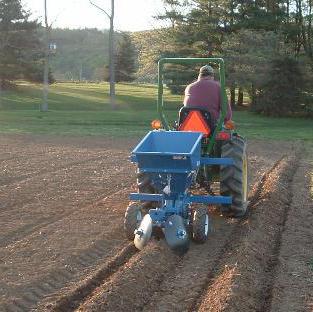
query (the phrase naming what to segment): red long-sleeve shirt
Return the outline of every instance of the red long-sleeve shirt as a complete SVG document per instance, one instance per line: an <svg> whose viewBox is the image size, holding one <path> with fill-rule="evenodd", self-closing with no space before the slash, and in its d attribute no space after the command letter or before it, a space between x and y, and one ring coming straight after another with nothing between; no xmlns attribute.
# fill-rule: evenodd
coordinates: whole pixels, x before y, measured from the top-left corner
<svg viewBox="0 0 313 312"><path fill-rule="evenodd" d="M212 117L214 121L218 120L221 108L221 88L219 82L214 80L209 77L203 77L196 81L197 82L192 83L186 87L185 91L184 106L189 107L198 107L202 108L202 107L210 112ZM230 120L232 116L232 111L229 103L228 102L227 114L225 118L225 122L226 121Z"/></svg>

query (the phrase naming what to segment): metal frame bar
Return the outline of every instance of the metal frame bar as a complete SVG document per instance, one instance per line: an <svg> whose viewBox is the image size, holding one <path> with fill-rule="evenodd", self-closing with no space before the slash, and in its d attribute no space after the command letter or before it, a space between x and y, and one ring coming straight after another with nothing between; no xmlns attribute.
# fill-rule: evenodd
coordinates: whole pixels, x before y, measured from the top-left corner
<svg viewBox="0 0 313 312"><path fill-rule="evenodd" d="M164 195L160 194L155 194L137 193L130 193L129 198L131 199L129 200L140 201L153 201L162 202L164 199Z"/></svg>
<svg viewBox="0 0 313 312"><path fill-rule="evenodd" d="M232 202L232 197L230 196L221 196L199 195L186 195L185 199L187 204L188 203L194 203L215 204L231 204ZM165 200L165 196L162 194L156 194L136 193L131 193L130 195L130 199L136 201L153 201L162 202Z"/></svg>
<svg viewBox="0 0 313 312"><path fill-rule="evenodd" d="M161 173L174 174L186 174L192 172L188 169L180 169L170 168L166 169L158 168L140 168L140 172L153 173L158 173L163 174Z"/></svg>
<svg viewBox="0 0 313 312"><path fill-rule="evenodd" d="M213 204L231 204L232 202L232 197L230 196L217 196L199 195L189 195L187 198L188 202L190 203L194 203Z"/></svg>
<svg viewBox="0 0 313 312"><path fill-rule="evenodd" d="M231 158L215 158L205 157L201 157L200 162L203 165L218 165L229 166L234 164L234 160Z"/></svg>

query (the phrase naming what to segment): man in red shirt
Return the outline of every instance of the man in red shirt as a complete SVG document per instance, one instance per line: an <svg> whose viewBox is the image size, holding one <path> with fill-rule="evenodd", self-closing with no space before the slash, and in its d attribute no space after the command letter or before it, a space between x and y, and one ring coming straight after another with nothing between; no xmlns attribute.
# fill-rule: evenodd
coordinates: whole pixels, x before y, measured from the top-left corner
<svg viewBox="0 0 313 312"><path fill-rule="evenodd" d="M212 118L215 122L218 120L221 109L221 88L219 82L214 80L214 71L212 67L208 65L204 65L206 66L201 67L197 81L188 85L185 90L184 106L189 107L194 107L201 108L205 109L210 112ZM225 122L231 119L232 115L232 111L229 102L228 104L227 114L225 118Z"/></svg>

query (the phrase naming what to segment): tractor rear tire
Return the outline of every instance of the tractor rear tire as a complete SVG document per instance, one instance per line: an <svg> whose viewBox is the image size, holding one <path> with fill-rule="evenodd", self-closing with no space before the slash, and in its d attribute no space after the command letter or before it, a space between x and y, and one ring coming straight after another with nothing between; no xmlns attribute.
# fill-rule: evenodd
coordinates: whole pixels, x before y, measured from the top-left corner
<svg viewBox="0 0 313 312"><path fill-rule="evenodd" d="M192 237L195 242L200 243L205 243L208 238L208 237L210 230L210 225L209 216L208 214L207 207L201 206L197 206L193 209L192 216Z"/></svg>
<svg viewBox="0 0 313 312"><path fill-rule="evenodd" d="M231 141L225 142L222 146L221 153L221 157L233 158L234 162L234 166L221 166L220 177L220 191L222 196L232 196L232 205L222 205L221 211L225 216L236 217L241 217L245 215L247 210L247 164L246 141L242 137L238 136L234 136Z"/></svg>
<svg viewBox="0 0 313 312"><path fill-rule="evenodd" d="M150 177L147 173L137 171L137 188L139 193L143 193L154 194L156 193L156 191L152 184ZM154 206L155 202L142 202L144 206L145 209L148 209Z"/></svg>
<svg viewBox="0 0 313 312"><path fill-rule="evenodd" d="M129 240L133 240L135 235L134 236L134 231L138 228L143 218L144 213L143 208L141 203L133 202L135 203L130 203L126 210L124 218L124 229L126 236Z"/></svg>

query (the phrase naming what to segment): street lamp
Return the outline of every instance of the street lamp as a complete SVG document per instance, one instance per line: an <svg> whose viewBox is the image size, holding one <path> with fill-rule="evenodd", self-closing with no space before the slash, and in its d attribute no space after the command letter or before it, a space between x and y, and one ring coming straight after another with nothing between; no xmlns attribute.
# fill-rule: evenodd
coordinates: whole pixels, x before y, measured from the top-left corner
<svg viewBox="0 0 313 312"><path fill-rule="evenodd" d="M102 12L108 17L110 21L109 40L109 62L110 82L110 102L112 109L116 109L115 98L115 66L114 45L114 0L111 0L111 13L109 14L102 8L97 5L91 0L89 0L90 3Z"/></svg>

